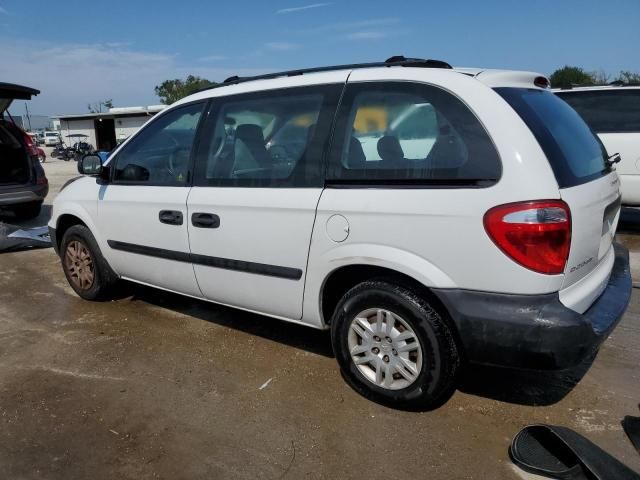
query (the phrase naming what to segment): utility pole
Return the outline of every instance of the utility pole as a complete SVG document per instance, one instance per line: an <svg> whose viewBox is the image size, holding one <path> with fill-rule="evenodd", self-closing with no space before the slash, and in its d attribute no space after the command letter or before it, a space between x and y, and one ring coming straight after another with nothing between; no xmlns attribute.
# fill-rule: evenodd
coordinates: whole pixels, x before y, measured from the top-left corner
<svg viewBox="0 0 640 480"><path fill-rule="evenodd" d="M25 102L25 107L27 122L29 126L29 131L33 130L31 128L30 116L29 113L28 106L27 102Z"/></svg>

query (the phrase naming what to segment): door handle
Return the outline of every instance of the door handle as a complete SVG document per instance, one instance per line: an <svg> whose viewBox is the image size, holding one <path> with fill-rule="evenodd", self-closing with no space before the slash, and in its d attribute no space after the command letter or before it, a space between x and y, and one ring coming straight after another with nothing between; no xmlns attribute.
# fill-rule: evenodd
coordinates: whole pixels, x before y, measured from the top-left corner
<svg viewBox="0 0 640 480"><path fill-rule="evenodd" d="M192 214L191 220L194 227L203 228L218 228L220 225L220 219L218 215L207 213L197 212Z"/></svg>
<svg viewBox="0 0 640 480"><path fill-rule="evenodd" d="M163 210L159 212L159 221L162 223L172 225L183 225L183 216L182 212L178 211L170 210Z"/></svg>

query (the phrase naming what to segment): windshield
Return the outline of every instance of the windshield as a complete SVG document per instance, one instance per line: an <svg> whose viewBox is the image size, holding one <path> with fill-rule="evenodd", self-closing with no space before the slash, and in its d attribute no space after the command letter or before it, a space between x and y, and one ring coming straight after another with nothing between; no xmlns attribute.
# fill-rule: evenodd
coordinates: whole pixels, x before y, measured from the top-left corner
<svg viewBox="0 0 640 480"><path fill-rule="evenodd" d="M524 121L533 133L548 159L561 189L588 182L608 172L606 152L599 140L576 111L565 102L549 91L521 88L497 88L496 91L505 99Z"/></svg>

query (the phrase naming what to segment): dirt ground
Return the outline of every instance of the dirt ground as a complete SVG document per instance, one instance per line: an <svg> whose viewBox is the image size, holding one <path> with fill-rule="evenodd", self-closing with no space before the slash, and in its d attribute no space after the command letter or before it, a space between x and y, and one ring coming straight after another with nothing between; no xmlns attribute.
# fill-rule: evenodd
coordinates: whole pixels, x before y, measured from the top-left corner
<svg viewBox="0 0 640 480"><path fill-rule="evenodd" d="M351 478L510 479L529 478L513 467L506 452L512 436L524 425L539 422L565 425L578 431L639 472L640 459L619 425L625 415L640 415L640 296L635 289L627 314L592 364L562 374L536 374L474 368L466 372L458 390L444 406L432 412L412 413L392 410L369 402L353 392L341 378L326 333L143 287L127 286L127 296L115 301L94 304L80 300L68 286L52 248L0 254L0 479L202 479L239 478L292 479ZM634 268L640 265L640 221L634 211L626 212L621 239L633 249ZM63 182L75 173L75 163L50 160L44 165L51 183L49 204ZM50 212L46 207L39 218L21 225L45 225Z"/></svg>

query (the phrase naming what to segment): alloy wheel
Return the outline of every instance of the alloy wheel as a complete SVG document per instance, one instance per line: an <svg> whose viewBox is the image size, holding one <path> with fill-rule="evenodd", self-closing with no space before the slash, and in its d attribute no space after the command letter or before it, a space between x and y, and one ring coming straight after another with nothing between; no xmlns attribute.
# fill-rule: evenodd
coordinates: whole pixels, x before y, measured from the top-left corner
<svg viewBox="0 0 640 480"><path fill-rule="evenodd" d="M81 241L73 240L67 246L64 259L65 267L72 283L78 288L82 290L87 290L91 288L94 282L95 274L93 262L91 255L87 247Z"/></svg>

